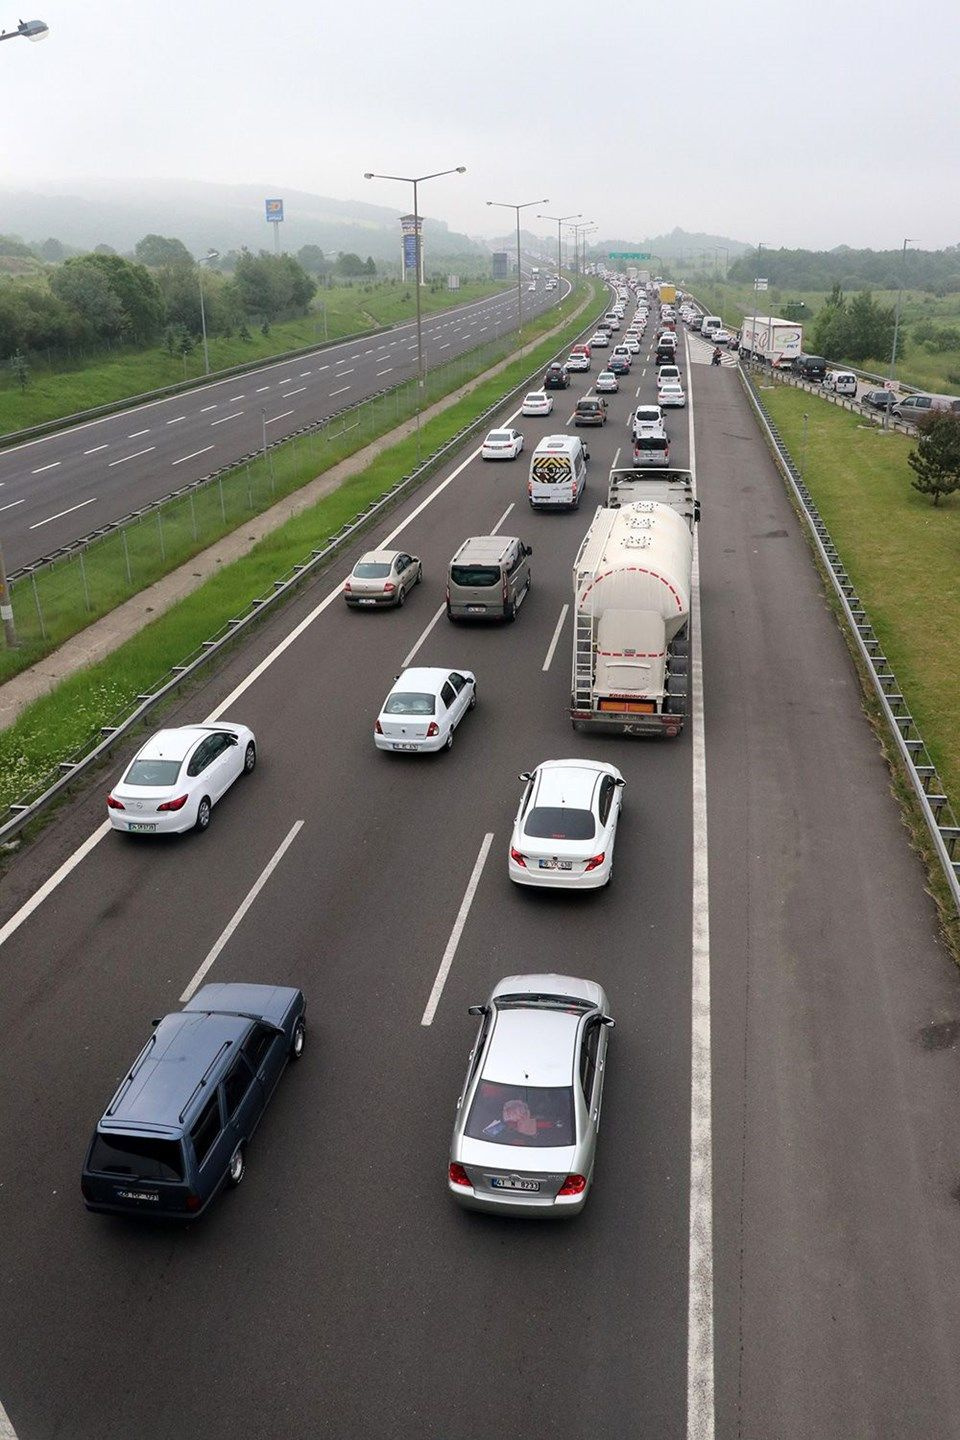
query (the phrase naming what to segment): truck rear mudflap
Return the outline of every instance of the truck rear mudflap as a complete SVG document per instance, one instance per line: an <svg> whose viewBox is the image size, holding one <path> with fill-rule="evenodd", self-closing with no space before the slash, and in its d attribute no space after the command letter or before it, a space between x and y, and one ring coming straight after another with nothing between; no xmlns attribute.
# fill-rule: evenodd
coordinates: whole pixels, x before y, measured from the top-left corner
<svg viewBox="0 0 960 1440"><path fill-rule="evenodd" d="M573 728L577 730L613 733L635 736L660 736L668 738L678 736L682 731L685 717L682 713L670 712L657 712L652 708L644 710L639 707L645 702L631 702L629 708L571 709L570 714Z"/></svg>

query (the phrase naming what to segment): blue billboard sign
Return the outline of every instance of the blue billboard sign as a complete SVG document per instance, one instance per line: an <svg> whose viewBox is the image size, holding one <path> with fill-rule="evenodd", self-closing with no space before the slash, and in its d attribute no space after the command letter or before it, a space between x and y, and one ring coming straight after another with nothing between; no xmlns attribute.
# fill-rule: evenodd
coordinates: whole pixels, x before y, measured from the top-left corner
<svg viewBox="0 0 960 1440"><path fill-rule="evenodd" d="M279 198L269 198L265 200L265 217L268 222L282 222L284 218L283 209L284 201Z"/></svg>
<svg viewBox="0 0 960 1440"><path fill-rule="evenodd" d="M408 234L403 237L403 261L405 269L410 270L416 270L417 264L417 243L416 236L412 234Z"/></svg>

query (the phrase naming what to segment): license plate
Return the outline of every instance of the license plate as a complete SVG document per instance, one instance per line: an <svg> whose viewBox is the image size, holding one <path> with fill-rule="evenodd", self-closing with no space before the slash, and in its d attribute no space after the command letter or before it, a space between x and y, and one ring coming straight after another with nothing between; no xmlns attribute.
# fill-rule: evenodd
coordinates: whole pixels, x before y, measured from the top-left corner
<svg viewBox="0 0 960 1440"><path fill-rule="evenodd" d="M482 614L486 613L486 607L481 605L467 605L467 613L474 614Z"/></svg>
<svg viewBox="0 0 960 1440"><path fill-rule="evenodd" d="M568 871L572 870L572 862L555 859L542 859L538 861L540 869Z"/></svg>
<svg viewBox="0 0 960 1440"><path fill-rule="evenodd" d="M540 1182L530 1180L501 1177L491 1177L491 1184L492 1188L503 1190L530 1192L538 1192L540 1188Z"/></svg>
<svg viewBox="0 0 960 1440"><path fill-rule="evenodd" d="M357 603L360 605L376 605L376 600L372 598L360 598Z"/></svg>
<svg viewBox="0 0 960 1440"><path fill-rule="evenodd" d="M141 1192L126 1190L121 1190L117 1192L117 1198L127 1201L134 1201L138 1202L143 1201L158 1203L160 1198L158 1192Z"/></svg>
<svg viewBox="0 0 960 1440"><path fill-rule="evenodd" d="M128 831L133 832L155 832L157 829L157 823L139 822L128 822Z"/></svg>
<svg viewBox="0 0 960 1440"><path fill-rule="evenodd" d="M419 747L413 743L403 742L395 742L391 745L393 749L399 751L411 751L415 750Z"/></svg>

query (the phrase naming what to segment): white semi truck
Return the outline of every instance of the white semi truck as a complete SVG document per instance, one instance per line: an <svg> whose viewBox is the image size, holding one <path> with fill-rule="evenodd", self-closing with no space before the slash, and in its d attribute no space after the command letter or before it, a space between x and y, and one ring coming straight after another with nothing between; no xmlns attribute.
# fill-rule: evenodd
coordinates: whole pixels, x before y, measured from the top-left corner
<svg viewBox="0 0 960 1440"><path fill-rule="evenodd" d="M575 729L616 731L623 734L677 736L682 730L686 706L693 525L700 516L689 471L665 470L652 474L616 468L610 473L608 507L598 508L574 563L574 626L571 719Z"/></svg>
<svg viewBox="0 0 960 1440"><path fill-rule="evenodd" d="M775 368L789 368L794 358L801 354L803 334L802 325L771 316L746 316L742 325L739 346L740 355L746 358L754 356L759 359L765 360Z"/></svg>

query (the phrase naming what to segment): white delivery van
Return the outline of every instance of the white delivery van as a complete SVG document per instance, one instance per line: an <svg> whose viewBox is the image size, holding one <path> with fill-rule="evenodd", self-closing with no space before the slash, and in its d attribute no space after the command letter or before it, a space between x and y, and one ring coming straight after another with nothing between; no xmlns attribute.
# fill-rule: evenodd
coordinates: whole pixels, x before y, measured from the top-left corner
<svg viewBox="0 0 960 1440"><path fill-rule="evenodd" d="M709 340L715 331L723 330L723 324L722 317L711 315L705 315L702 320L700 328L701 334Z"/></svg>
<svg viewBox="0 0 960 1440"><path fill-rule="evenodd" d="M531 458L528 486L528 499L532 508L578 507L586 482L586 463L590 456L579 436L563 434L544 437L537 445Z"/></svg>
<svg viewBox="0 0 960 1440"><path fill-rule="evenodd" d="M823 382L823 389L832 390L837 394L856 397L858 387L856 374L851 371L829 371Z"/></svg>

